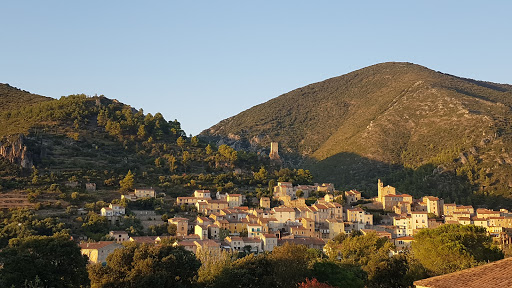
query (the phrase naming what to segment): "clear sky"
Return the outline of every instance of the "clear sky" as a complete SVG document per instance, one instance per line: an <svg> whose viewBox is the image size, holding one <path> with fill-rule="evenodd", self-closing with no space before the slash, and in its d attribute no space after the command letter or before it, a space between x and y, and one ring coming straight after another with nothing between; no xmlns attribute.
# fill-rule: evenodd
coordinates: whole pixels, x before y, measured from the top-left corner
<svg viewBox="0 0 512 288"><path fill-rule="evenodd" d="M37 94L53 97L79 93L104 95L152 113L161 112L167 120L179 119L187 134L195 135L223 119L297 88L377 63L391 61L405 61L420 64L445 73L481 80L512 84L512 1L285 1L49 1L2 1L0 23L0 81Z"/></svg>

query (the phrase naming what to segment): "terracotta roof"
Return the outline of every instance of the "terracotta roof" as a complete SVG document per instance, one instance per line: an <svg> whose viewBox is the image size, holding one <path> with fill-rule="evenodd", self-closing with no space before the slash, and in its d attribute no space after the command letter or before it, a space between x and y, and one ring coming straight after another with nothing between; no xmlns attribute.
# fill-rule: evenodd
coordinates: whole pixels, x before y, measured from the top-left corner
<svg viewBox="0 0 512 288"><path fill-rule="evenodd" d="M228 202L224 200L217 200L210 199L206 200L207 202L208 203L213 203L224 204L228 204Z"/></svg>
<svg viewBox="0 0 512 288"><path fill-rule="evenodd" d="M200 239L200 236L196 234L189 234L189 235L177 237L183 239L185 240L186 239Z"/></svg>
<svg viewBox="0 0 512 288"><path fill-rule="evenodd" d="M261 240L258 238L252 238L246 237L242 237L242 238L245 244L246 243L261 243Z"/></svg>
<svg viewBox="0 0 512 288"><path fill-rule="evenodd" d="M276 207L274 208L273 208L275 212L294 212L296 211L292 208L288 207Z"/></svg>
<svg viewBox="0 0 512 288"><path fill-rule="evenodd" d="M329 223L343 223L343 220L341 219L332 218L324 220Z"/></svg>
<svg viewBox="0 0 512 288"><path fill-rule="evenodd" d="M405 237L401 237L394 239L397 240L403 240L401 241L406 240L414 240L414 238L410 236L403 236Z"/></svg>
<svg viewBox="0 0 512 288"><path fill-rule="evenodd" d="M325 241L317 237L307 237L303 238L283 239L278 239L278 245L282 245L287 242L290 243L292 243L300 245L325 245Z"/></svg>
<svg viewBox="0 0 512 288"><path fill-rule="evenodd" d="M118 244L116 245L122 246L113 241L99 241L101 242L87 243L82 243L78 246L82 249L100 249L113 244Z"/></svg>
<svg viewBox="0 0 512 288"><path fill-rule="evenodd" d="M169 220L171 220L175 222L185 221L189 221L188 220L187 218L177 217L173 217L175 218L169 218Z"/></svg>
<svg viewBox="0 0 512 288"><path fill-rule="evenodd" d="M264 234L263 236L266 238L279 238L274 234Z"/></svg>
<svg viewBox="0 0 512 288"><path fill-rule="evenodd" d="M456 272L420 280L413 283L417 287L446 288L453 288L457 287L472 288L490 287L499 288L512 287L512 258L508 258L491 263Z"/></svg>
<svg viewBox="0 0 512 288"><path fill-rule="evenodd" d="M361 208L359 207L357 208L347 209L347 211L355 211L361 212L365 211Z"/></svg>
<svg viewBox="0 0 512 288"><path fill-rule="evenodd" d="M485 218L479 218L473 217L472 220L475 221L487 221L487 219Z"/></svg>
<svg viewBox="0 0 512 288"><path fill-rule="evenodd" d="M322 204L314 204L314 207L318 209L327 209L328 207Z"/></svg>
<svg viewBox="0 0 512 288"><path fill-rule="evenodd" d="M496 211L484 209L477 209L477 214L500 214L500 211Z"/></svg>
<svg viewBox="0 0 512 288"><path fill-rule="evenodd" d="M298 226L294 227L289 227L292 228L295 230L308 230L308 231L310 230L302 226Z"/></svg>
<svg viewBox="0 0 512 288"><path fill-rule="evenodd" d="M178 244L180 246L196 246L195 244L195 240L182 240L184 241L179 241Z"/></svg>
<svg viewBox="0 0 512 288"><path fill-rule="evenodd" d="M213 240L207 239L203 240L197 240L195 241L196 245L206 247L220 247L220 242L217 242Z"/></svg>
<svg viewBox="0 0 512 288"><path fill-rule="evenodd" d="M150 243L154 244L157 237L158 236L133 236L129 238L131 239L130 240L134 242L141 243Z"/></svg>
<svg viewBox="0 0 512 288"><path fill-rule="evenodd" d="M228 238L230 239L226 241L232 240L230 241L241 241L243 240L242 237L236 236L229 236L225 238L228 239Z"/></svg>

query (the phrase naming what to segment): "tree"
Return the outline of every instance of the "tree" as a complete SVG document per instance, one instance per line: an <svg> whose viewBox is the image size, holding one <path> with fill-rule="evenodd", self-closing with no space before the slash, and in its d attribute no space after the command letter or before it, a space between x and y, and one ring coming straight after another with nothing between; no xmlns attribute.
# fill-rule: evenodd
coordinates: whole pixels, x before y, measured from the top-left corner
<svg viewBox="0 0 512 288"><path fill-rule="evenodd" d="M422 229L419 233L415 235L415 240L412 244L412 249L413 257L426 269L430 276L445 274L472 267L486 262L499 260L504 257L503 253L498 247L493 244L491 237L487 235L485 228L472 225L467 225L449 224L433 229Z"/></svg>
<svg viewBox="0 0 512 288"><path fill-rule="evenodd" d="M82 223L82 228L85 234L90 238L98 241L103 236L108 233L109 227L109 223L105 216L101 216L94 212L90 211L87 216L87 222Z"/></svg>
<svg viewBox="0 0 512 288"><path fill-rule="evenodd" d="M264 169L263 165L257 173L254 173L254 179L257 181L262 181L266 180L267 176L267 172L265 168Z"/></svg>
<svg viewBox="0 0 512 288"><path fill-rule="evenodd" d="M409 268L408 261L406 256L402 254L398 254L383 260L384 261L376 261L369 265L371 270L372 279L368 283L367 287L371 288L375 287L376 288L404 288L411 287L413 283L412 282L408 274L409 272Z"/></svg>
<svg viewBox="0 0 512 288"><path fill-rule="evenodd" d="M176 235L177 229L177 225L175 224L168 224L167 229L167 233L168 231L169 235L174 236Z"/></svg>
<svg viewBox="0 0 512 288"><path fill-rule="evenodd" d="M39 180L39 173L37 169L36 170L35 166L32 166L32 176L31 174L32 180L32 184L38 184Z"/></svg>
<svg viewBox="0 0 512 288"><path fill-rule="evenodd" d="M89 276L91 280L91 287L95 288L104 287L191 287L200 265L199 261L192 252L190 252L179 246L175 247L165 243L159 246L152 246L144 244L140 245L133 243L127 243L125 248L121 249L116 249L112 254L107 257L107 265L103 266L99 264L89 266Z"/></svg>
<svg viewBox="0 0 512 288"><path fill-rule="evenodd" d="M41 283L41 286L48 287L80 287L89 285L86 268L87 262L87 257L82 255L78 246L71 240L69 235L65 234L57 234L53 236L33 236L22 238L15 238L10 241L9 246L3 249L0 253L0 262L4 264L0 271L0 287L23 287L27 283Z"/></svg>
<svg viewBox="0 0 512 288"><path fill-rule="evenodd" d="M275 275L272 267L274 266L273 261L267 256L263 254L258 255L250 254L235 261L230 265L221 270L221 273L216 277L211 286L221 288L228 287L247 288L284 287L275 282ZM291 285L285 287L296 287L296 282L295 284Z"/></svg>
<svg viewBox="0 0 512 288"><path fill-rule="evenodd" d="M163 160L162 162L162 158L158 157L155 159L155 166L159 168L161 167Z"/></svg>
<svg viewBox="0 0 512 288"><path fill-rule="evenodd" d="M299 190L296 191L296 197L299 198L303 197L304 196L304 192L303 191L299 189Z"/></svg>
<svg viewBox="0 0 512 288"><path fill-rule="evenodd" d="M121 187L120 186L120 191L122 192L126 192L131 190L132 188L133 190L134 180L134 176L131 171L132 170L129 170L125 177L119 182Z"/></svg>
<svg viewBox="0 0 512 288"><path fill-rule="evenodd" d="M183 148L186 142L184 138L180 136L181 137L178 137L176 142L179 147L183 150Z"/></svg>
<svg viewBox="0 0 512 288"><path fill-rule="evenodd" d="M145 130L145 125L143 125L141 124L138 129L137 135L139 138L140 139L144 139L147 135L146 128Z"/></svg>
<svg viewBox="0 0 512 288"><path fill-rule="evenodd" d="M181 161L186 171L186 168L188 164L191 159L191 156L189 152L188 151L184 151L182 154L182 161Z"/></svg>
<svg viewBox="0 0 512 288"><path fill-rule="evenodd" d="M167 158L167 159L169 163L169 168L171 173L175 173L174 172L176 169L176 162L177 160L175 156L171 155L170 154Z"/></svg>
<svg viewBox="0 0 512 288"><path fill-rule="evenodd" d="M199 145L199 138L198 140L197 136L193 136L192 138L191 136L191 142L190 140L191 145L195 147Z"/></svg>
<svg viewBox="0 0 512 288"><path fill-rule="evenodd" d="M380 237L375 233L369 233L365 235L361 235L361 233L354 233L348 236L344 234L339 234L332 240L328 242L325 248L327 254L331 260L335 261L339 258L341 258L341 263L344 264L360 266L368 275L368 279L370 282L374 280L376 276L376 265L389 259L389 252L393 245L384 237Z"/></svg>
<svg viewBox="0 0 512 288"><path fill-rule="evenodd" d="M365 287L366 273L357 266L349 265L345 265L332 261L330 261L325 259L316 261L312 266L312 275L317 279L322 282L328 283L336 287L359 288ZM304 286L307 287L315 287L313 286Z"/></svg>
<svg viewBox="0 0 512 288"><path fill-rule="evenodd" d="M213 153L213 149L209 143L205 149L207 155L212 155Z"/></svg>
<svg viewBox="0 0 512 288"><path fill-rule="evenodd" d="M308 268L311 261L316 259L316 252L307 248L306 246L286 243L284 245L275 247L270 257L273 264L273 277L277 287L296 287L297 283L303 282L307 276L308 278L310 272Z"/></svg>
<svg viewBox="0 0 512 288"><path fill-rule="evenodd" d="M224 145L220 145L218 149L219 154L222 156L223 160L228 162L233 166L235 162L238 158L238 154L236 150L235 150L231 147L227 145L223 144Z"/></svg>
<svg viewBox="0 0 512 288"><path fill-rule="evenodd" d="M198 278L197 282L202 286L209 287L213 286L218 277L224 272L224 269L229 269L234 261L236 260L236 256L234 252L228 251L216 250L204 249L200 249L196 254L197 258L201 261L201 266L198 271Z"/></svg>

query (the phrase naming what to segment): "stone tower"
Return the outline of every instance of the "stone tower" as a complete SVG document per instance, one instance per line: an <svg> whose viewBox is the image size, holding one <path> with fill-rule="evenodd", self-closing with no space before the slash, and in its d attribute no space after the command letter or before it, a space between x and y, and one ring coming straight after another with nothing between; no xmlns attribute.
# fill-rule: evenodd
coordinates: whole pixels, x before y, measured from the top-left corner
<svg viewBox="0 0 512 288"><path fill-rule="evenodd" d="M381 199L383 195L382 194L383 187L383 183L380 178L379 180L378 178L378 198L380 203L381 201Z"/></svg>
<svg viewBox="0 0 512 288"><path fill-rule="evenodd" d="M271 146L269 156L271 160L280 160L280 157L278 153L278 142L271 142Z"/></svg>

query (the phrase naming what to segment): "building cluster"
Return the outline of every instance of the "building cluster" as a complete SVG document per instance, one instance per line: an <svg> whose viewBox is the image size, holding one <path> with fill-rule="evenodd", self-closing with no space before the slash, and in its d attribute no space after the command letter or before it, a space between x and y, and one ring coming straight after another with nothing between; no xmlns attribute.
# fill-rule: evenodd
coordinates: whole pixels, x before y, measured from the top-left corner
<svg viewBox="0 0 512 288"><path fill-rule="evenodd" d="M410 195L397 193L395 188L391 186L384 186L382 182L378 179L378 196L373 199L375 203L384 210L388 212L388 218L385 219L383 225L376 225L375 229L391 232L394 243L398 249L407 248L414 239L414 235L421 229L428 228L435 228L445 224L454 224L469 225L471 224L485 228L489 235L493 236L495 241L501 245L510 245L512 233L512 213L505 209L499 211L495 211L482 208L474 209L473 206L456 205L455 203L444 203L444 200L433 196L425 196L419 199L415 199Z"/></svg>
<svg viewBox="0 0 512 288"><path fill-rule="evenodd" d="M504 209L497 211L447 203L436 197L430 196L414 199L411 195L398 193L394 187L385 185L378 179L378 196L372 199L363 199L360 192L351 190L335 196L334 185L329 183L295 186L288 182L279 182L273 189L273 199L261 196L258 209L244 206L246 200L243 194L216 193L214 199L210 190L196 190L191 197L178 197L176 201L177 205L187 205L196 207L199 216L176 217L168 219L168 223L176 225L177 244L195 253L200 249L227 250L252 253L271 251L276 247L288 242L305 245L311 248L322 249L326 242L341 233L349 233L357 229L364 234L373 233L389 239L396 246L397 250L407 249L414 240L414 236L420 229L435 228L444 224L472 224L483 227L502 245L510 245L512 237L512 213ZM123 231L113 231L110 236L117 240L107 245L107 242L82 244L92 248L82 247L83 253L100 260L117 243L125 241L158 244L164 237L130 237ZM124 207L116 204L111 204L101 210L101 215L108 217L118 217L125 214ZM130 199L156 196L153 189L141 189L134 192ZM315 203L307 206L306 199L314 191L325 196L317 199ZM374 223L374 214L367 212L371 209L383 211L387 214L381 216L378 223ZM270 207L272 203L280 203L279 207ZM91 252L93 247L97 252Z"/></svg>

